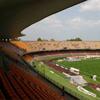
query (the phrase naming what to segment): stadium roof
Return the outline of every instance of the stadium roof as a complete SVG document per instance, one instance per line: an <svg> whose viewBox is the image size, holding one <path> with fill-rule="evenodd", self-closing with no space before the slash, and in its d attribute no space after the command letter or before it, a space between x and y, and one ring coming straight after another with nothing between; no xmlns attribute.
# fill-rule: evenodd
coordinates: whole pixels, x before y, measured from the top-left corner
<svg viewBox="0 0 100 100"><path fill-rule="evenodd" d="M0 39L4 39L5 38L6 39L7 38L11 39L19 37L24 36L24 34L15 34L9 33L11 34L7 33L0 33Z"/></svg>
<svg viewBox="0 0 100 100"><path fill-rule="evenodd" d="M60 11L64 9L68 8L72 6L87 0L9 0L11 1L7 0L0 0L0 38L4 37L13 38L17 37L22 36L20 32L27 27L36 22L50 15Z"/></svg>

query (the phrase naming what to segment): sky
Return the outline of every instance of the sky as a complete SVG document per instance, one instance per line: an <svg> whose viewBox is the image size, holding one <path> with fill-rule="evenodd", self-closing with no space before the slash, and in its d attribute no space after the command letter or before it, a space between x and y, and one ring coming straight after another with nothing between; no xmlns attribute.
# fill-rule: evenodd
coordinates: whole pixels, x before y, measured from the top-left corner
<svg viewBox="0 0 100 100"><path fill-rule="evenodd" d="M21 33L25 34L27 36L25 36L20 39L25 40L32 41L37 40L37 38L41 37L42 39L46 39L51 40L49 39L61 40L65 40L73 38L79 37L85 41L100 41L100 0L89 0L85 2L72 7L64 10L55 14L52 15L32 25L22 31Z"/></svg>

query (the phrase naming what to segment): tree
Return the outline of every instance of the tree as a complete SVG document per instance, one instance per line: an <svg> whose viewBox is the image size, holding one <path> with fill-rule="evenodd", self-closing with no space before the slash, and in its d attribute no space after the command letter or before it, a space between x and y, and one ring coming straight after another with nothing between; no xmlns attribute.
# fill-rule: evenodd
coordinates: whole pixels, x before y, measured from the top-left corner
<svg viewBox="0 0 100 100"><path fill-rule="evenodd" d="M76 40L74 41L82 41L82 39L78 37L74 39Z"/></svg>
<svg viewBox="0 0 100 100"><path fill-rule="evenodd" d="M42 38L39 37L37 40L38 41L42 41Z"/></svg>
<svg viewBox="0 0 100 100"><path fill-rule="evenodd" d="M78 37L75 37L77 38L66 40L69 41L82 41L82 39Z"/></svg>
<svg viewBox="0 0 100 100"><path fill-rule="evenodd" d="M51 39L51 41L55 41L55 39Z"/></svg>

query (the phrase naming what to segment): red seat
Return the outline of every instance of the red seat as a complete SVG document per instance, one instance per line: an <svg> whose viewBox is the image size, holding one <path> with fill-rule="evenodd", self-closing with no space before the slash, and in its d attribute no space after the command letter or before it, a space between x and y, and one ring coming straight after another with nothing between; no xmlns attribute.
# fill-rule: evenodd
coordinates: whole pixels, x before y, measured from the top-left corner
<svg viewBox="0 0 100 100"><path fill-rule="evenodd" d="M0 90L0 100L5 100L5 98L2 92Z"/></svg>
<svg viewBox="0 0 100 100"><path fill-rule="evenodd" d="M1 82L4 87L6 91L9 96L9 98L15 98L15 100L18 100L19 98L16 94L13 89L6 76L4 72L2 72L4 71L0 72L0 84Z"/></svg>
<svg viewBox="0 0 100 100"><path fill-rule="evenodd" d="M7 92L7 94L9 98L10 99L19 100L19 99L23 100L23 99L27 100L31 99L32 100L65 100L60 98L62 97L60 96L46 84L40 80L36 77L32 75L28 72L27 72L21 68L15 65L10 65L12 66L9 66L10 71L6 73L4 73L0 68L0 82L2 83L3 87ZM5 95L3 96L2 91L0 94L0 98L1 96L2 98L5 97Z"/></svg>

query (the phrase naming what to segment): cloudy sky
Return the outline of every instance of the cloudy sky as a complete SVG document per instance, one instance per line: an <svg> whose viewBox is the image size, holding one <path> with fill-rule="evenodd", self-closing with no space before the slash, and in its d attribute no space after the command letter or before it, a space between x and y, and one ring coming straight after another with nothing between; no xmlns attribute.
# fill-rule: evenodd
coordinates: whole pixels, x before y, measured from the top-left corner
<svg viewBox="0 0 100 100"><path fill-rule="evenodd" d="M23 33L27 36L23 37L22 36L22 40L35 40L39 37L43 38L44 39L53 39L51 38L58 40L64 40L72 38L79 37L83 39L84 40L93 40L100 41L100 0L88 0L87 2L80 4L70 8L48 17L37 23L33 25L32 25L21 32Z"/></svg>

